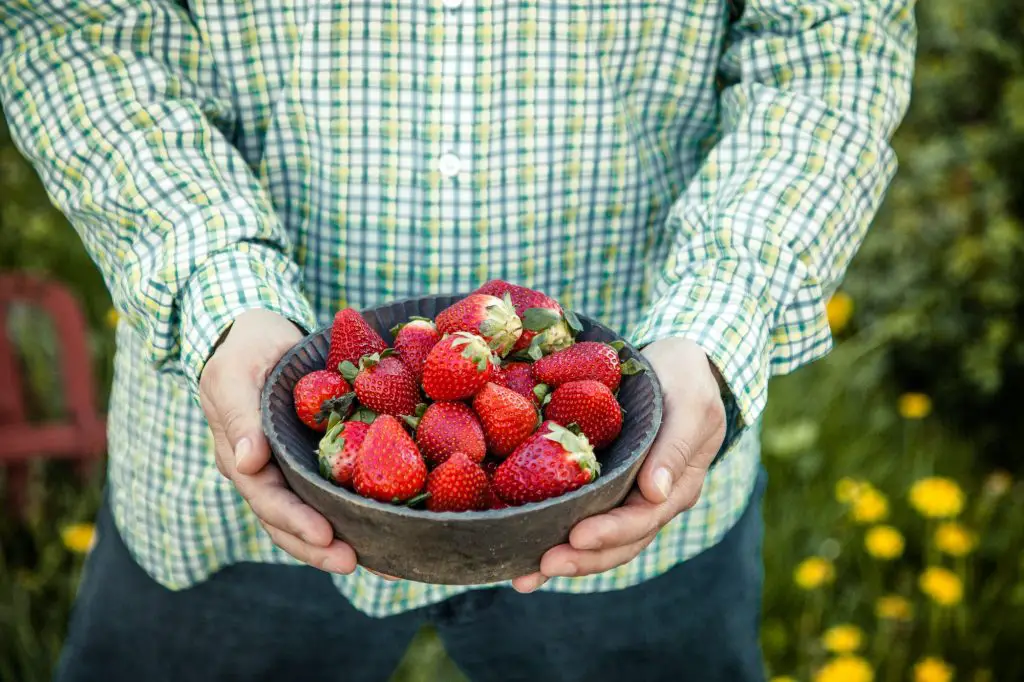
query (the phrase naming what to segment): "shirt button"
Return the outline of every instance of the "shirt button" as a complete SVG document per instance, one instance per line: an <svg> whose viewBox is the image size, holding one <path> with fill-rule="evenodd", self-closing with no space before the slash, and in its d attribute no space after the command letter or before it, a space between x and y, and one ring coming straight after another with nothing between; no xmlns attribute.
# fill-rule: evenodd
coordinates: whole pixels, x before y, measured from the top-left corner
<svg viewBox="0 0 1024 682"><path fill-rule="evenodd" d="M458 174L461 168L461 162L458 156L452 153L446 153L440 156L438 170L445 178L450 178Z"/></svg>
<svg viewBox="0 0 1024 682"><path fill-rule="evenodd" d="M449 9L455 9L461 6L463 0L443 0L443 5Z"/></svg>

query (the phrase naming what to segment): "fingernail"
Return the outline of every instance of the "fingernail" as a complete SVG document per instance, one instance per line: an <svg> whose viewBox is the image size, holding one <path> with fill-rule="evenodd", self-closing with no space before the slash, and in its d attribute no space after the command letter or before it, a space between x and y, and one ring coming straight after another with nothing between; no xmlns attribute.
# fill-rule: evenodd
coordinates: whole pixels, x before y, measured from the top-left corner
<svg viewBox="0 0 1024 682"><path fill-rule="evenodd" d="M672 482L672 478L671 474L667 468L659 468L654 475L654 483L656 488L661 492L665 499L667 499L671 492Z"/></svg>
<svg viewBox="0 0 1024 682"><path fill-rule="evenodd" d="M234 454L236 466L240 465L245 458L250 455L252 446L251 441L247 438L241 438L236 444L234 450Z"/></svg>

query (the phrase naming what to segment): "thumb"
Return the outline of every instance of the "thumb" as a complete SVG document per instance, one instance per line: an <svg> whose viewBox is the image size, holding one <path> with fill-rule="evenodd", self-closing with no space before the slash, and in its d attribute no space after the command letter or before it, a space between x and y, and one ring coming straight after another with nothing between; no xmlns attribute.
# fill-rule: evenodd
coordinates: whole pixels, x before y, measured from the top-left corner
<svg viewBox="0 0 1024 682"><path fill-rule="evenodd" d="M719 398L700 399L695 395L666 395L663 425L639 474L637 483L644 498L653 504L661 504L667 500L688 468L706 469L720 444L725 424L724 409Z"/></svg>
<svg viewBox="0 0 1024 682"><path fill-rule="evenodd" d="M252 373L233 361L206 368L213 369L216 375L210 378L208 388L210 400L214 407L216 419L234 458L234 469L242 475L254 475L266 465L270 457L269 447L263 434L259 406L260 388Z"/></svg>
<svg viewBox="0 0 1024 682"><path fill-rule="evenodd" d="M683 474L694 457L695 439L701 428L693 419L684 414L675 414L666 409L665 419L648 456L638 476L637 483L644 498L653 504L661 504L668 499L676 482Z"/></svg>

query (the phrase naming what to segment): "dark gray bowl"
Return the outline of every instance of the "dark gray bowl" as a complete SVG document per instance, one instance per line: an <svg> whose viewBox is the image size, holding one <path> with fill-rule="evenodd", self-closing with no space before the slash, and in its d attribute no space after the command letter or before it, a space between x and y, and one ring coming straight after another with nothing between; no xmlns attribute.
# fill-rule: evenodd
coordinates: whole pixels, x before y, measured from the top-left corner
<svg viewBox="0 0 1024 682"><path fill-rule="evenodd" d="M614 444L597 453L603 469L597 480L572 493L525 506L479 512L433 512L373 501L327 482L319 475L315 453L320 436L301 423L293 411L293 387L300 377L311 371L324 368L329 347L329 329L324 328L308 336L282 358L268 378L262 396L263 425L274 456L293 492L330 521L338 538L352 545L362 566L395 577L434 584L484 584L502 581L537 571L541 557L548 549L567 541L570 529L582 519L608 511L621 503L629 491L661 424L663 407L660 385L647 360L627 343L623 357L635 357L648 371L623 378L618 398L625 411L623 431ZM401 301L363 312L364 318L389 342L393 341L388 329L414 315L431 318L463 295L425 297ZM621 338L605 326L579 314L584 329L578 340L614 341Z"/></svg>

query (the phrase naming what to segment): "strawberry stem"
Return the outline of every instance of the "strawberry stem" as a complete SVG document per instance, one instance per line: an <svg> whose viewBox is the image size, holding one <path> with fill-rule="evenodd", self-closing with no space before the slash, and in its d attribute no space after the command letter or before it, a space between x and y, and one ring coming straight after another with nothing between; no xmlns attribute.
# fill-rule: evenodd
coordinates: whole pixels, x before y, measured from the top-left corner
<svg viewBox="0 0 1024 682"><path fill-rule="evenodd" d="M431 492L423 492L409 499L404 505L408 507L413 507L419 504L424 501L431 496Z"/></svg>
<svg viewBox="0 0 1024 682"><path fill-rule="evenodd" d="M347 381L352 382L358 376L359 370L351 361L346 360L341 362L338 369L342 375Z"/></svg>

